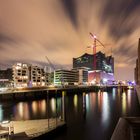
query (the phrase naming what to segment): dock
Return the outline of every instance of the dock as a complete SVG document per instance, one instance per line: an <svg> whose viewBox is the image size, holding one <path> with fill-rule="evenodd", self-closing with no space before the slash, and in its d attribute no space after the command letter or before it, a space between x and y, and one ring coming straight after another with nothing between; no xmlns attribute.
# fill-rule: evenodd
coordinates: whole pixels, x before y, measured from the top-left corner
<svg viewBox="0 0 140 140"><path fill-rule="evenodd" d="M111 138L111 140L140 140L140 117L123 117L125 118L120 118L118 122Z"/></svg>
<svg viewBox="0 0 140 140"><path fill-rule="evenodd" d="M49 120L47 119L34 120L12 121L10 123L4 124L3 123L2 127L7 128L9 127L9 131L10 139L15 140L20 140L18 139L25 140L29 140L40 136L44 134L46 134L52 131L65 125L66 125L65 121L64 121L59 118L50 118Z"/></svg>
<svg viewBox="0 0 140 140"><path fill-rule="evenodd" d="M56 92L58 96L62 94L62 92L68 93L72 93L77 92L77 93L90 92L96 92L100 90L109 91L113 89L111 88L120 88L122 90L129 88L126 86L109 85L100 86L92 85L88 86L82 85L78 85L80 86L68 86L62 87L64 86L58 87L41 87L27 88L23 88L17 89L19 88L14 88L10 89L10 88L4 91L0 91L0 99L1 101L6 100L20 100L33 98L37 99L35 98L46 98L47 94L49 94L51 96L55 96L56 94Z"/></svg>

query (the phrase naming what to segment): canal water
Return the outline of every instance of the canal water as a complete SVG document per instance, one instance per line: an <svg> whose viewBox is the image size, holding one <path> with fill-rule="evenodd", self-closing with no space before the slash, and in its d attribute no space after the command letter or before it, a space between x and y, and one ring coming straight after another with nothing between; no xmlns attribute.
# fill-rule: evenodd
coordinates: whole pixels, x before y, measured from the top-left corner
<svg viewBox="0 0 140 140"><path fill-rule="evenodd" d="M123 90L115 88L111 88L113 89L109 92L100 92L102 91L87 93L81 93L65 94L65 103L66 117L67 127L66 131L59 133L51 139L58 140L109 140L120 117L133 116L140 116L140 108L135 90ZM28 101L16 102L0 102L0 121L7 120L7 119L11 120L20 120L39 119L43 119L55 117L57 111L57 116L61 117L62 113L62 97L58 97L57 100L52 97L49 100L45 99ZM57 102L57 107L56 105Z"/></svg>

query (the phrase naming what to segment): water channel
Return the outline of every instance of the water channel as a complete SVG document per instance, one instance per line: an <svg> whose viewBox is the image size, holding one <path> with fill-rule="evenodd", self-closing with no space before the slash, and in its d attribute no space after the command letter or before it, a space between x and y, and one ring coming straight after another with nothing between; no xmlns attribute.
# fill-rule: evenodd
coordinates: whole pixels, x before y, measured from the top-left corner
<svg viewBox="0 0 140 140"><path fill-rule="evenodd" d="M83 93L79 94L77 93L69 94L65 93L65 106L66 114L67 130L53 137L52 139L57 140L109 140L118 121L120 117L131 116L140 116L140 108L135 90L121 90L118 88L112 88L112 91L108 92L100 92L102 91L87 93ZM56 116L56 108L57 110L57 116L62 116L62 98L61 96L57 98L51 97L48 101L47 99L35 100L29 101L31 100L17 102L13 102L9 101L0 103L0 121L9 119L16 120L22 120L39 119L52 118ZM48 108L49 110L49 116L48 113ZM57 102L57 107L56 105Z"/></svg>

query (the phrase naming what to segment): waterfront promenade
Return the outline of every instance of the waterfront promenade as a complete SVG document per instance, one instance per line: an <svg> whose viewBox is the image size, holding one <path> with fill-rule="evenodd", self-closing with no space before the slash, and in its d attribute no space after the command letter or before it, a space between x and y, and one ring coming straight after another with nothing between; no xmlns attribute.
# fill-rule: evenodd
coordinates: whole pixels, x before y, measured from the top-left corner
<svg viewBox="0 0 140 140"><path fill-rule="evenodd" d="M60 93L65 92L69 93L78 92L78 93L85 92L89 92L101 90L109 90L113 88L118 88L118 87L122 90L129 88L127 87L129 86L121 85L123 86L117 85L104 85L100 86L96 85L84 86L86 85L82 85L78 86L67 86L63 87L65 86L53 87L42 87L26 88L10 88L6 90L2 91L0 91L0 100L9 99L22 99L30 97L36 98L45 97L47 96L47 93L52 93L48 95L52 95L56 93Z"/></svg>
<svg viewBox="0 0 140 140"><path fill-rule="evenodd" d="M16 121L12 121L6 124L1 124L1 126L5 128L9 128L9 130L10 134L13 130L13 134L11 134L11 137L13 140L18 139L31 139L37 137L41 135L46 134L58 128L59 127L61 127L65 125L65 121L64 121L59 118L50 118L49 120L47 119L34 120Z"/></svg>
<svg viewBox="0 0 140 140"><path fill-rule="evenodd" d="M3 120L7 118L7 119L12 120L17 120L16 123L23 127L18 128L15 123L14 125L16 129L14 137L13 136L14 140L20 140L22 135L22 140L32 138L36 138L32 136L38 136L38 133L33 133L38 131L41 136L39 137L46 139L48 134L50 139L52 136L55 140L64 139L70 140L75 138L83 140L87 139L91 140L93 139L106 140L110 139L116 125L120 117L138 117L140 113L139 106L136 93L134 89L124 90L128 87L124 87L118 86L120 87L114 87L107 91L106 92L106 87L101 87L105 90L99 90L96 92L86 92L88 93L81 92L79 95L79 92L73 92L67 95L67 91L63 93L63 89L60 93L57 89L57 92L52 91L53 97L49 93L50 97L49 99L44 88L43 93L41 90L36 92L40 97L40 93L41 94L45 95L45 98L37 100L36 99L30 100L18 101L14 102L13 100L9 102L5 101L1 102L1 107L3 110ZM55 128L49 131L47 129L47 123L42 123L41 127L33 127L29 126L28 120L31 120L31 125L33 120L37 121L31 126L37 125L41 125L36 123L44 118L47 121L46 117L51 119L54 118L54 123L51 124L56 124L56 118L61 121L60 116L64 119L63 115L65 114L66 120L66 129L60 125L60 129ZM46 128L46 133L41 131L44 124L45 124ZM56 130L64 130L63 133L60 133ZM24 131L24 124L28 126ZM23 93L21 92L15 93L20 95ZM65 102L65 109L60 105L64 105ZM35 92L27 92L27 94L34 93ZM89 130L88 133L84 130ZM56 132L54 136L54 131ZM75 87L74 91L77 88ZM21 122L18 121L21 120ZM49 104L49 109L48 107Z"/></svg>
<svg viewBox="0 0 140 140"><path fill-rule="evenodd" d="M140 105L140 86L136 86L137 95L138 97L139 103Z"/></svg>

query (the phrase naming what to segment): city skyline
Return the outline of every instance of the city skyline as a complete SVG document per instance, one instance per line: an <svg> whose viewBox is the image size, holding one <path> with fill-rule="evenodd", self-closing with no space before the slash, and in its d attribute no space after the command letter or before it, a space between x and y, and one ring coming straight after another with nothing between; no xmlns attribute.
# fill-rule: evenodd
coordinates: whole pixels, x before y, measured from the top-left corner
<svg viewBox="0 0 140 140"><path fill-rule="evenodd" d="M67 68L72 68L72 58L79 56L85 53L92 53L92 49L88 49L87 46L92 45L93 41L89 36L89 32L96 34L98 39L104 44L106 45L106 48L99 47L96 49L102 51L109 55L111 54L111 47L112 49L112 54L115 59L115 73L116 79L123 79L125 80L134 79L134 71L135 63L137 56L137 51L140 28L139 25L140 21L139 17L140 9L140 0L121 0L115 1L107 0L103 1L79 0L45 0L36 1L30 0L31 1L23 0L20 1L16 0L10 1L0 1L0 60L0 66L7 65L5 66L13 65L14 62L26 62L35 64L39 65L44 65L48 62L45 58L46 55L56 66L61 65Z"/></svg>

